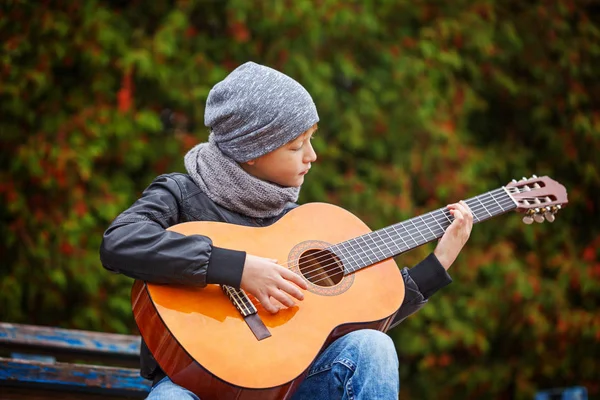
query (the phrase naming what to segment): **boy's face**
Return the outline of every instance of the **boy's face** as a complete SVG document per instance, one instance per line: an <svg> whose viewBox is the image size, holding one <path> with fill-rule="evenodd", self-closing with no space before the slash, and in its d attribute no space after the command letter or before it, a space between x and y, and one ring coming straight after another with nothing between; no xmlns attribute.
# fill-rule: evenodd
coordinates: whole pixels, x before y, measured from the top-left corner
<svg viewBox="0 0 600 400"><path fill-rule="evenodd" d="M317 156L312 146L311 141L313 135L317 129L317 123L315 125L295 139L277 149L254 160L241 164L242 168L247 172L260 179L278 184L285 187L297 187L301 186L304 180L304 176L311 167L311 163L317 160Z"/></svg>

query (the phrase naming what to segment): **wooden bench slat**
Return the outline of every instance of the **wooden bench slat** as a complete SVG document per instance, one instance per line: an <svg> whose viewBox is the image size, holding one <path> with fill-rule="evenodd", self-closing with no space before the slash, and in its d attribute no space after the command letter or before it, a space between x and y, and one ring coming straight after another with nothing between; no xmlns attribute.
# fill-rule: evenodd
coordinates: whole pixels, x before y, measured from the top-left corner
<svg viewBox="0 0 600 400"><path fill-rule="evenodd" d="M0 344L8 345L33 346L44 348L52 348L73 351L80 351L90 353L98 353L108 355L112 354L121 356L126 355L138 358L140 352L141 338L137 336L108 333L103 333L88 331L45 327L21 324L0 323Z"/></svg>
<svg viewBox="0 0 600 400"><path fill-rule="evenodd" d="M31 387L44 387L64 391L71 391L75 390L93 393L137 397L145 397L150 389L151 383L139 376L139 370L133 369L61 363L45 363L27 360L20 360L0 358L0 386L5 385Z"/></svg>

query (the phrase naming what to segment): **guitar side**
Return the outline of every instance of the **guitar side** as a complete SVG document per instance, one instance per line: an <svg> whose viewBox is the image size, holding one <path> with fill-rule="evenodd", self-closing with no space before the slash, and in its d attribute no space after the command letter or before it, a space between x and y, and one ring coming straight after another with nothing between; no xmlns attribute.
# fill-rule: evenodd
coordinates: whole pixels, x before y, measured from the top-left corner
<svg viewBox="0 0 600 400"><path fill-rule="evenodd" d="M177 383L193 391L205 399L217 398L264 399L288 399L301 381L310 364L324 347L339 336L357 329L370 328L385 331L401 304L404 296L403 280L394 261L390 259L366 268L346 277L338 284L325 289L312 285L305 293L305 299L294 307L272 315L257 304L258 314L273 336L260 341L256 339L236 309L217 285L208 285L205 289L147 284L135 282L132 299L135 319L148 346L164 371ZM322 243L334 244L370 232L369 228L352 214L338 207L322 203L311 203L294 209L275 224L262 228L252 228L215 222L194 222L177 225L170 229L185 234L202 234L211 238L216 246L246 251L251 254L276 259L283 265L297 257L298 251Z"/></svg>

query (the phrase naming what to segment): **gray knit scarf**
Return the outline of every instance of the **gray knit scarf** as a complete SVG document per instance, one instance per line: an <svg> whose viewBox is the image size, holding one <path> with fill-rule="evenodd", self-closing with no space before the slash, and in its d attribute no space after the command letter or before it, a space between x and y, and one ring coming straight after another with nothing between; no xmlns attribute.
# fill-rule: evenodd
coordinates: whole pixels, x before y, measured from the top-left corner
<svg viewBox="0 0 600 400"><path fill-rule="evenodd" d="M257 178L248 173L236 162L222 153L209 137L209 142L200 144L191 149L185 156L184 163L189 175L205 194L213 201L219 205L237 213L256 218L264 218L277 216L282 212L288 202L296 202L300 191L300 187L284 187Z"/></svg>

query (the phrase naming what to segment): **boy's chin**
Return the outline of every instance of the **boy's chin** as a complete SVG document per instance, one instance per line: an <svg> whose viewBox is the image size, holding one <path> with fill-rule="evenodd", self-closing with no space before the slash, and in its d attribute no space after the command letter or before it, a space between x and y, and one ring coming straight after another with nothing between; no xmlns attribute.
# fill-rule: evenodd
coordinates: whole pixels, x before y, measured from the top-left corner
<svg viewBox="0 0 600 400"><path fill-rule="evenodd" d="M300 187L304 182L304 177L302 176L298 177L300 178L295 179L292 181L286 182L285 186L288 187Z"/></svg>
<svg viewBox="0 0 600 400"><path fill-rule="evenodd" d="M295 184L291 185L294 187L300 187L304 182L304 176L301 176L297 179L296 180Z"/></svg>
<svg viewBox="0 0 600 400"><path fill-rule="evenodd" d="M294 187L299 187L303 184L304 180L304 176L300 176L295 179L292 180L292 179L284 181L274 182L276 181L267 181L269 182L285 188Z"/></svg>

